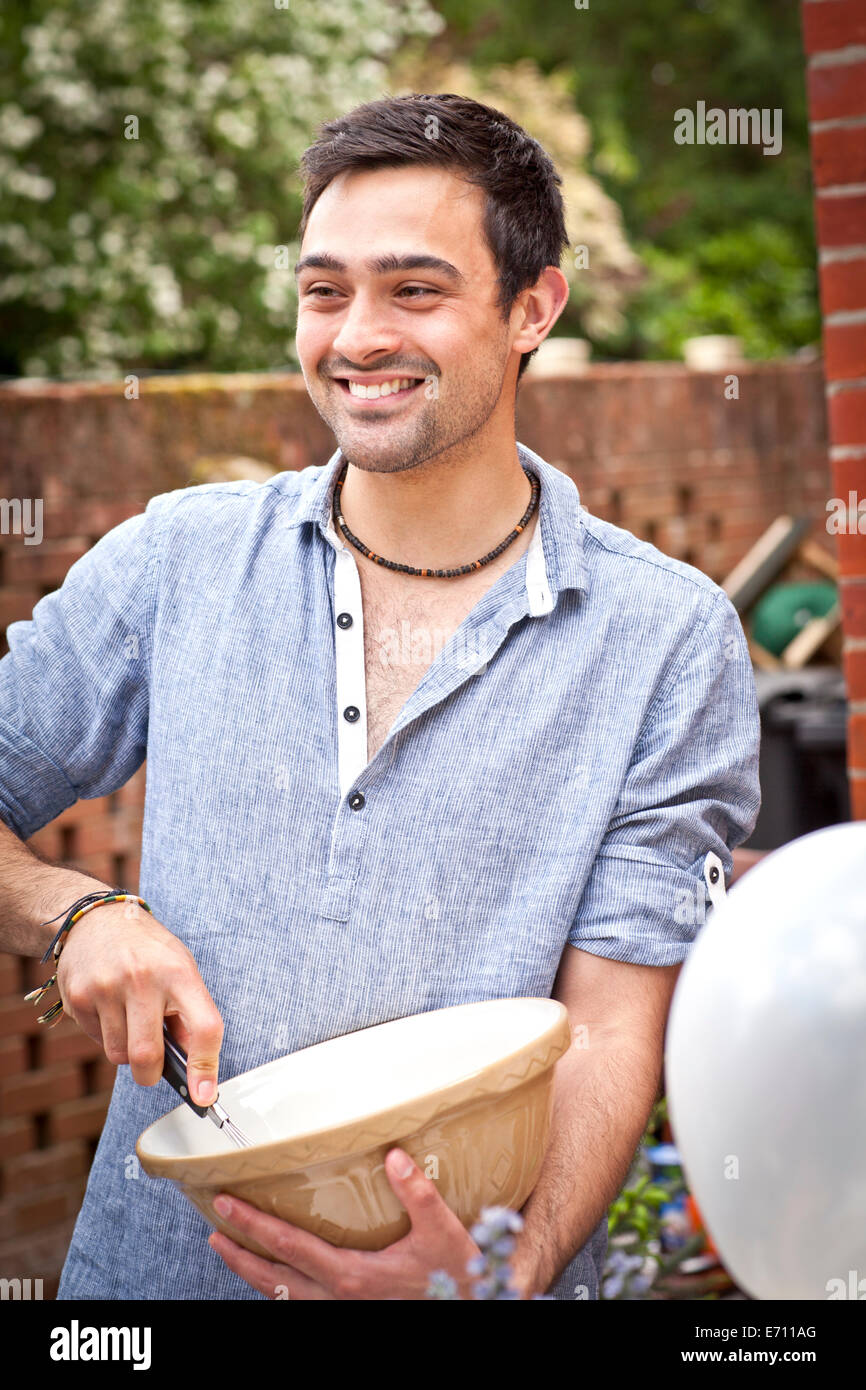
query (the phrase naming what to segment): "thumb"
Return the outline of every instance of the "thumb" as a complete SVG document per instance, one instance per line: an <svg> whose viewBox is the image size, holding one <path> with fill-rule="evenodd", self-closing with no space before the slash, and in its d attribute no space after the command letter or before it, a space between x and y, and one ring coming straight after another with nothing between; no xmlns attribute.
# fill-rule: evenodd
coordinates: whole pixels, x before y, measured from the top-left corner
<svg viewBox="0 0 866 1390"><path fill-rule="evenodd" d="M393 1190L408 1214L413 1227L441 1211L443 1206L450 1211L439 1193L434 1181L426 1176L405 1151L395 1147L387 1154L385 1164L386 1174Z"/></svg>
<svg viewBox="0 0 866 1390"><path fill-rule="evenodd" d="M197 1105L209 1106L216 1101L218 1090L218 1063L216 1057L209 1055L201 1055L188 1058L187 1075L191 1097Z"/></svg>
<svg viewBox="0 0 866 1390"><path fill-rule="evenodd" d="M223 1033L222 1019L210 1000L209 1005L197 1012L185 1011L181 1017L183 1038L182 1043L187 1053L187 1076L191 1098L196 1104L209 1106L216 1100L218 1088L218 1065Z"/></svg>

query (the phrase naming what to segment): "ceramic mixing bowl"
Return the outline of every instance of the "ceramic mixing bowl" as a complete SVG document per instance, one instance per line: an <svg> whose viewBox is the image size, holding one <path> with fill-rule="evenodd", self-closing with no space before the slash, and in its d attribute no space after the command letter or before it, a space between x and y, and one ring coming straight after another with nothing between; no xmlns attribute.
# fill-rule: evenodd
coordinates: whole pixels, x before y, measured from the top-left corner
<svg viewBox="0 0 866 1390"><path fill-rule="evenodd" d="M237 1150L216 1127L181 1104L143 1132L135 1149L147 1174L172 1179L210 1223L238 1241L238 1235L213 1211L213 1199L223 1190L340 1246L377 1251L408 1232L408 1217L390 1187L383 1164L387 1151L399 1144L437 1185L442 1197L468 1227L488 1204L520 1209L536 1184L547 1142L552 1105L554 1065L571 1043L566 1007L552 999L527 997L476 1002L409 1016L325 1041L271 1062L221 1084L218 1101L254 1144ZM254 1241L244 1240L250 1250L267 1255Z"/></svg>

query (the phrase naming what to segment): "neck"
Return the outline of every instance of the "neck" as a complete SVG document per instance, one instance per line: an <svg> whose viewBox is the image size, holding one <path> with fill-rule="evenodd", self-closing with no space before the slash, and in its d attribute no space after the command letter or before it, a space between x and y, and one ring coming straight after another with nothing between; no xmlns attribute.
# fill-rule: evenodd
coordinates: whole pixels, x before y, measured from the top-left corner
<svg viewBox="0 0 866 1390"><path fill-rule="evenodd" d="M348 528L376 553L411 567L446 568L459 567L482 557L500 543L520 520L529 503L532 491L513 441L494 457L478 453L460 459L444 454L398 472L379 472L357 468L349 461L342 492L342 511Z"/></svg>

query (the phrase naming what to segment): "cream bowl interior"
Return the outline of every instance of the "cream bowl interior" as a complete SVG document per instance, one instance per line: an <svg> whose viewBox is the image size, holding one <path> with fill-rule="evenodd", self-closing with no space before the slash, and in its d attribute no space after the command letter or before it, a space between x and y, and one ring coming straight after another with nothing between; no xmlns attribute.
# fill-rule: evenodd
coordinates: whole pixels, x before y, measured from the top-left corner
<svg viewBox="0 0 866 1390"><path fill-rule="evenodd" d="M483 1001L414 1015L337 1037L285 1056L219 1085L219 1104L256 1145L281 1142L335 1129L466 1081L491 1064L502 1061L544 1034L564 1011L561 1004L548 998L524 998ZM154 1124L141 1136L141 1147L149 1156L165 1158L222 1154L235 1147L209 1120L201 1118L182 1104Z"/></svg>

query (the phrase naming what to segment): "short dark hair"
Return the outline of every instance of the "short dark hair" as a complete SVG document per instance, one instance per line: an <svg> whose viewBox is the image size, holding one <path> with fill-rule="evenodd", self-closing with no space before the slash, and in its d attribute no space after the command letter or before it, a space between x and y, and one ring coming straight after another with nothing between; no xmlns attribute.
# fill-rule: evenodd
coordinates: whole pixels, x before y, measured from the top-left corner
<svg viewBox="0 0 866 1390"><path fill-rule="evenodd" d="M454 93L413 93L364 103L319 127L316 140L302 155L300 168L304 181L303 208L298 237L301 241L311 212L326 186L339 174L383 167L422 165L449 168L487 194L482 226L499 274L498 308L506 321L519 292L535 284L546 265L558 265L567 241L560 175L542 146L504 112ZM519 380L536 350L523 354L518 373Z"/></svg>

